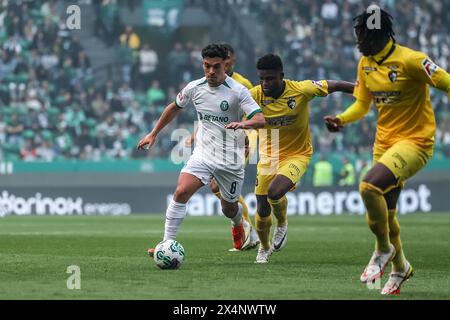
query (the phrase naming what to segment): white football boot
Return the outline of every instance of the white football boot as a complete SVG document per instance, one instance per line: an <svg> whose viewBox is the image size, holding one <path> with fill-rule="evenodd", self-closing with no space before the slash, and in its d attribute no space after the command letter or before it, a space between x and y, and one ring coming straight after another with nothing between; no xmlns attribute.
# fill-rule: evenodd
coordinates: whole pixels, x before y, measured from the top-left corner
<svg viewBox="0 0 450 320"><path fill-rule="evenodd" d="M260 244L257 255L255 263L262 263L260 264L268 263L269 258L272 253L272 249L270 248L267 250L265 250Z"/></svg>
<svg viewBox="0 0 450 320"><path fill-rule="evenodd" d="M400 293L400 289L401 285L412 277L414 273L414 271L411 265L407 260L405 263L405 267L404 272L391 272L389 276L389 278L381 292L382 295L399 295Z"/></svg>
<svg viewBox="0 0 450 320"><path fill-rule="evenodd" d="M259 238L255 229L252 226L250 234L250 243L248 247L247 246L247 250L255 248L260 244Z"/></svg>
<svg viewBox="0 0 450 320"><path fill-rule="evenodd" d="M286 223L285 225L281 226L277 226L275 227L272 239L272 247L273 251L280 251L285 245L287 241L287 234L288 228Z"/></svg>
<svg viewBox="0 0 450 320"><path fill-rule="evenodd" d="M361 275L360 280L362 283L373 282L382 277L384 273L386 267L388 263L392 260L395 255L395 250L394 246L390 243L390 251L387 253L380 252L375 250L368 264Z"/></svg>

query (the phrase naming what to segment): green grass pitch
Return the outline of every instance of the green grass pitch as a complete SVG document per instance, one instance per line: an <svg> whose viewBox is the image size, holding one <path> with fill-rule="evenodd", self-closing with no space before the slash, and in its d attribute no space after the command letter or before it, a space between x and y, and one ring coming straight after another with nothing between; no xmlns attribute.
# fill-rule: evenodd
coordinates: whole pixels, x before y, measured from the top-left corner
<svg viewBox="0 0 450 320"><path fill-rule="evenodd" d="M407 256L417 272L415 276L403 286L400 297L382 297L378 290L370 290L359 284L359 277L373 250L373 239L363 216L290 217L288 243L282 251L272 255L269 265L258 265L254 263L256 250L235 253L226 251L231 247L230 223L223 217L187 217L182 225L178 239L186 250L186 259L180 270L160 270L146 254L146 249L156 244L162 237L164 219L162 215L144 215L121 217L9 217L0 220L0 299L450 299L450 258L449 254L450 234L450 214L417 214L400 217L403 239ZM81 271L81 290L68 290L65 283L70 275L66 271L69 265L78 265ZM381 285L387 280L386 274Z"/></svg>

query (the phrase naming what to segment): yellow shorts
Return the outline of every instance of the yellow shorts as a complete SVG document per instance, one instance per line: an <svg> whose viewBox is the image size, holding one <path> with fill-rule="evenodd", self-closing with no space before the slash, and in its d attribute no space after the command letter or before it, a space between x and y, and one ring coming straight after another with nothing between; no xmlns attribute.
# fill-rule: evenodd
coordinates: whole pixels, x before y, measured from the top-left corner
<svg viewBox="0 0 450 320"><path fill-rule="evenodd" d="M404 140L396 143L389 148L382 148L379 146L375 145L373 154L374 164L381 163L387 167L395 176L398 180L398 186L403 186L404 182L413 176L426 165L428 161L433 155L433 148L423 148L410 141Z"/></svg>
<svg viewBox="0 0 450 320"><path fill-rule="evenodd" d="M277 162L268 163L258 162L257 169L255 192L256 195L267 195L269 188L270 184L274 178L278 175L282 175L286 177L291 180L295 184L291 191L295 190L299 183L301 178L305 173L310 162L311 158L306 156L297 156L292 158L283 160L277 163Z"/></svg>

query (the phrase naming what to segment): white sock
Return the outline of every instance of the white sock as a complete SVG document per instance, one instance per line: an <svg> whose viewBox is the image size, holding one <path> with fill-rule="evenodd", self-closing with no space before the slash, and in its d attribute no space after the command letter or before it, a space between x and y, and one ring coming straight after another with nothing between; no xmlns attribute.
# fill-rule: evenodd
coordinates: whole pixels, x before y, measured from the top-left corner
<svg viewBox="0 0 450 320"><path fill-rule="evenodd" d="M186 212L186 204L176 202L172 199L167 209L166 214L165 228L164 237L164 241L169 239L173 240L175 239L181 224L185 216Z"/></svg>
<svg viewBox="0 0 450 320"><path fill-rule="evenodd" d="M238 205L238 210L236 214L233 218L230 218L231 221L233 226L239 226L242 222L243 212L243 208L241 204L239 202Z"/></svg>

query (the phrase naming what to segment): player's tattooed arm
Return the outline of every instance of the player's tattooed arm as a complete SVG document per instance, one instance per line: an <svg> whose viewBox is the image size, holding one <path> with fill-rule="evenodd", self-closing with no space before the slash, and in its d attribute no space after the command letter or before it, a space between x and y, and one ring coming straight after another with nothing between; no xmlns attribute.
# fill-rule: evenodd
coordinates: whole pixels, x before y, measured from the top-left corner
<svg viewBox="0 0 450 320"><path fill-rule="evenodd" d="M152 131L139 141L137 148L138 150L149 149L153 146L156 141L156 138L159 132L177 116L182 109L176 106L177 105L173 102L166 107L161 115Z"/></svg>
<svg viewBox="0 0 450 320"><path fill-rule="evenodd" d="M328 80L327 79L328 86L328 90L329 94L333 93L334 92L342 92L350 94L352 94L354 90L354 83L344 81Z"/></svg>

